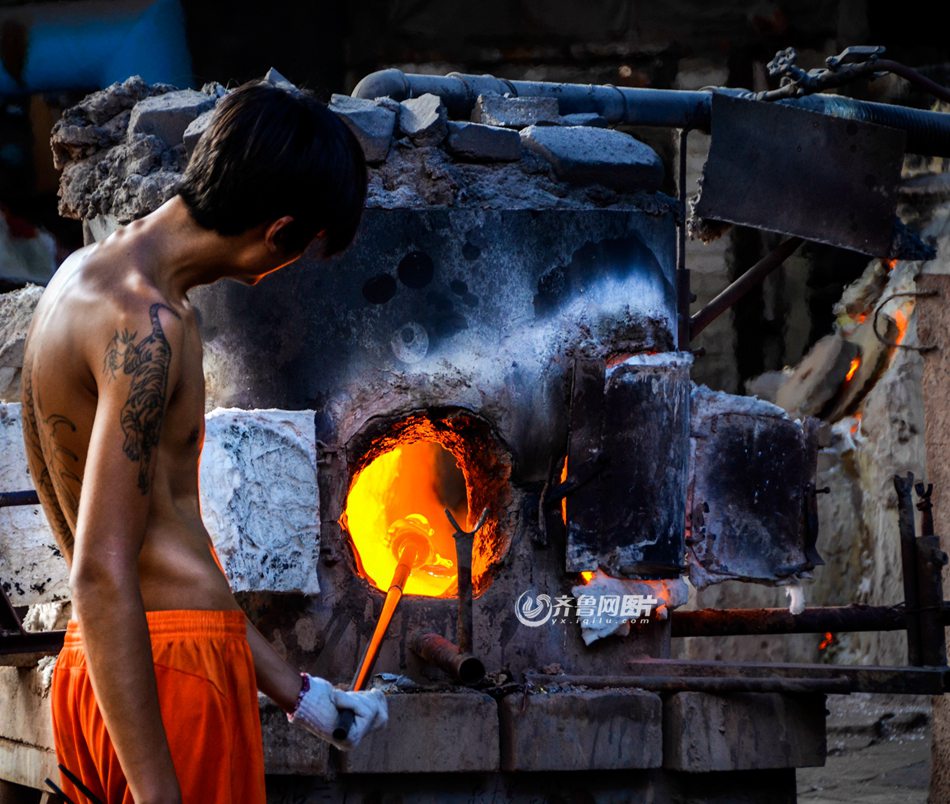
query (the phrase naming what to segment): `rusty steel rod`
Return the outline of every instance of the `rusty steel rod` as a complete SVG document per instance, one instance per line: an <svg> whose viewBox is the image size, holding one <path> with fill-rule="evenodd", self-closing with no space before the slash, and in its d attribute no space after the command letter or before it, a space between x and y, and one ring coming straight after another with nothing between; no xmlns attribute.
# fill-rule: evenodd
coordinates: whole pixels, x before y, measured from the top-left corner
<svg viewBox="0 0 950 804"><path fill-rule="evenodd" d="M938 535L921 536L916 543L918 599L919 603L918 620L920 639L921 663L927 666L947 666L945 627L943 617L943 603L942 574L943 568L948 562L948 555L940 548Z"/></svg>
<svg viewBox="0 0 950 804"><path fill-rule="evenodd" d="M914 512L912 496L914 479L913 474L908 472L907 476L895 475L893 479L894 487L897 494L899 532L901 548L901 560L903 587L905 599L905 626L907 633L907 645L908 665L919 666L923 664L921 649L921 636L919 616L918 578L918 567Z"/></svg>
<svg viewBox="0 0 950 804"><path fill-rule="evenodd" d="M745 272L690 318L689 337L693 339L722 314L733 306L749 292L763 282L766 277L782 265L783 263L803 242L802 238L790 237L781 243L767 255Z"/></svg>
<svg viewBox="0 0 950 804"><path fill-rule="evenodd" d="M702 637L804 633L890 631L906 629L908 615L904 606L869 606L856 604L848 606L806 608L801 614L793 615L785 608L735 609L704 609L692 611L674 611L670 617L672 637ZM950 605L943 603L936 612L941 624L950 625Z"/></svg>
<svg viewBox="0 0 950 804"><path fill-rule="evenodd" d="M455 643L436 633L426 632L416 632L408 639L408 645L411 651L427 662L442 669L454 679L466 685L475 685L485 677L485 667L481 660L469 652L462 653Z"/></svg>
<svg viewBox="0 0 950 804"><path fill-rule="evenodd" d="M812 678L756 678L739 675L718 677L702 676L657 675L633 677L628 676L545 675L526 674L526 680L532 684L571 684L593 688L636 688L660 692L702 691L719 693L738 692L775 692L787 694L809 693L848 694L854 691L855 685L851 679L844 677Z"/></svg>
<svg viewBox="0 0 950 804"><path fill-rule="evenodd" d="M691 660L641 659L626 662L631 674L619 678L637 678L646 676L723 677L763 678L818 679L844 678L852 681L854 692L890 692L898 694L915 694L938 695L950 690L950 671L945 667L870 666L755 662L710 662Z"/></svg>

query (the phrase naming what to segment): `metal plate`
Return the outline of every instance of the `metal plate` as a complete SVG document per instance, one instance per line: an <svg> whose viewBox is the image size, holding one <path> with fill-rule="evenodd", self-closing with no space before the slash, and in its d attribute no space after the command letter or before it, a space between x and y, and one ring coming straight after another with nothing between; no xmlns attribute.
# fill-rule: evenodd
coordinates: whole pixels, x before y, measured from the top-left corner
<svg viewBox="0 0 950 804"><path fill-rule="evenodd" d="M906 136L903 131L869 123L831 117L783 105L733 98L716 94L712 101L712 141L697 209L699 216L802 237L858 251L873 256L888 256L893 236L896 186L900 176Z"/></svg>

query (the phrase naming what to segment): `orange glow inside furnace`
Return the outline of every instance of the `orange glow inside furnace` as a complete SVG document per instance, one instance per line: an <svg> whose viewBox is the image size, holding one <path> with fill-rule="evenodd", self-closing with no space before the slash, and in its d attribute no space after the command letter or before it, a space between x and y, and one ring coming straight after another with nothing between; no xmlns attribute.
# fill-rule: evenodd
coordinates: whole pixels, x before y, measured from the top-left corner
<svg viewBox="0 0 950 804"><path fill-rule="evenodd" d="M361 575L378 588L385 591L397 566L401 544L401 523L412 522L428 543L428 555L416 562L403 591L409 594L448 598L457 594L457 561L453 530L442 509L449 508L462 527L467 527L468 511L465 477L452 454L436 442L420 440L401 444L379 455L361 470L352 481L341 523L351 536Z"/></svg>

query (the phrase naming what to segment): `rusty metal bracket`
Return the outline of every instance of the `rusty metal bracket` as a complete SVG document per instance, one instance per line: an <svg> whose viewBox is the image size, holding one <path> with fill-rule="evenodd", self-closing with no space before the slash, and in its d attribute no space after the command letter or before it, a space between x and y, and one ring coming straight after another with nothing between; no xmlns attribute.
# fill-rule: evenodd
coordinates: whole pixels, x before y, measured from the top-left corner
<svg viewBox="0 0 950 804"><path fill-rule="evenodd" d="M937 291L932 290L928 291L913 291L899 292L891 294L878 303L873 314L872 325L873 332L877 339L885 346L916 351L922 354L936 350L939 348L936 344L925 345L908 345L900 343L888 341L878 330L878 319L884 305L893 299L899 297L931 297L939 295Z"/></svg>
<svg viewBox="0 0 950 804"><path fill-rule="evenodd" d="M458 575L458 597L459 601L458 618L458 648L460 653L465 654L472 653L473 635L473 595L471 571L472 567L472 554L475 534L482 528L487 520L489 508L485 506L473 530L465 531L460 526L449 509L445 507L444 512L449 522L454 529L453 537L456 543Z"/></svg>

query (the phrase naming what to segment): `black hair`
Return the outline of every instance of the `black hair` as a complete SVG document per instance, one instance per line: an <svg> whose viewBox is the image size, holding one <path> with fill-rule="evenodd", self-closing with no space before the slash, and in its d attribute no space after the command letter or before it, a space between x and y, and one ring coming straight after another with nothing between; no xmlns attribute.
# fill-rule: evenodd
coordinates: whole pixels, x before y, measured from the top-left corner
<svg viewBox="0 0 950 804"><path fill-rule="evenodd" d="M363 152L353 133L327 106L305 90L288 90L263 81L252 81L231 91L219 101L207 130L198 142L188 164L179 192L195 221L203 227L223 235L235 235L287 215L295 220L279 233L279 246L287 253L300 254L320 231L325 230L325 255L332 255L345 249L354 238L365 202L367 175Z"/></svg>

